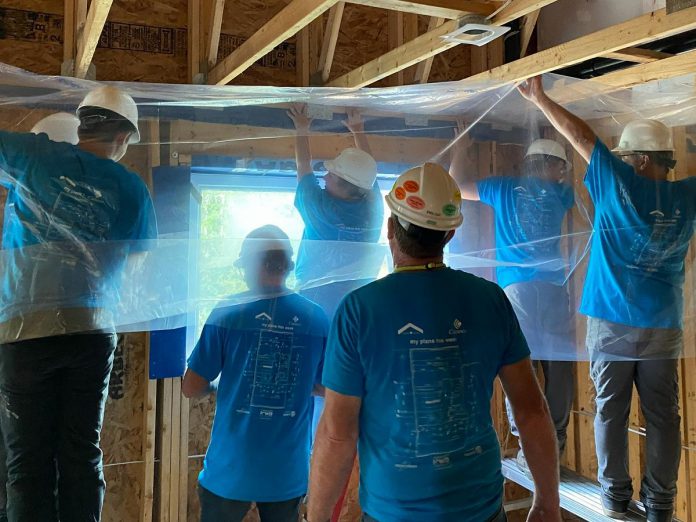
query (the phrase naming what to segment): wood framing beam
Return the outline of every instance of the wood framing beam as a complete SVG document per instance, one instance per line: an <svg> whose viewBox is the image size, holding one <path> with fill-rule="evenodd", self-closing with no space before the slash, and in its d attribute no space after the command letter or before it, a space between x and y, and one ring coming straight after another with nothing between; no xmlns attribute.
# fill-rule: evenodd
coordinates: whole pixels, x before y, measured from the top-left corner
<svg viewBox="0 0 696 522"><path fill-rule="evenodd" d="M422 84L427 82L433 65L434 57L431 57L418 63L415 70L414 77L414 82ZM427 31L431 31L444 23L445 19L440 17L431 17L429 21Z"/></svg>
<svg viewBox="0 0 696 522"><path fill-rule="evenodd" d="M321 83L325 83L328 81L333 61L341 23L345 5L345 1L338 1L329 11L327 23L324 33L318 67L321 77Z"/></svg>
<svg viewBox="0 0 696 522"><path fill-rule="evenodd" d="M648 63L652 62L673 56L672 54L646 49L634 47L628 48L606 54L605 57L618 60L639 63Z"/></svg>
<svg viewBox="0 0 696 522"><path fill-rule="evenodd" d="M388 11L388 44L390 50L398 48L404 44L404 13L399 11ZM394 76L390 77L386 80L389 86L396 86L403 85L404 81L403 70L399 70Z"/></svg>
<svg viewBox="0 0 696 522"><path fill-rule="evenodd" d="M470 77L466 80L494 82L518 82L537 75L549 72L616 51L674 35L696 28L696 6L681 11L674 15L667 15L664 8L621 23L531 55Z"/></svg>
<svg viewBox="0 0 696 522"><path fill-rule="evenodd" d="M477 14L488 16L495 12L503 2L487 2L472 0L347 0L351 3L372 7L380 8L428 16L439 17L449 19L457 19L467 14Z"/></svg>
<svg viewBox="0 0 696 522"><path fill-rule="evenodd" d="M363 87L418 63L458 45L460 42L442 39L447 35L460 27L460 22L456 20L449 20L438 27L401 46L334 80L326 85L334 87ZM556 0L514 0L492 18L493 25L502 25L542 7L555 2Z"/></svg>
<svg viewBox="0 0 696 522"><path fill-rule="evenodd" d="M114 0L93 0L87 13L86 20L83 31L78 35L76 49L77 47L74 70L74 76L78 78L85 78L109 12L112 4Z"/></svg>
<svg viewBox="0 0 696 522"><path fill-rule="evenodd" d="M291 2L240 46L211 70L208 77L208 84L225 84L241 74L257 60L266 54L283 41L294 35L316 18L336 4L339 0L292 0Z"/></svg>
<svg viewBox="0 0 696 522"><path fill-rule="evenodd" d="M537 23L540 12L540 10L537 10L523 17L520 27L520 56L526 56L531 38Z"/></svg>
<svg viewBox="0 0 696 522"><path fill-rule="evenodd" d="M189 83L193 83L201 72L201 64L202 60L201 53L201 0L188 0L188 11L187 16L189 29L187 38L188 48L188 69Z"/></svg>
<svg viewBox="0 0 696 522"><path fill-rule="evenodd" d="M208 31L207 35L206 56L206 60L209 68L214 67L217 62L218 53L221 31L223 14L224 12L225 0L213 0L212 11L210 14Z"/></svg>
<svg viewBox="0 0 696 522"><path fill-rule="evenodd" d="M75 59L77 38L79 34L83 31L87 13L87 0L64 0L64 29L63 52L63 57L64 61L68 62Z"/></svg>

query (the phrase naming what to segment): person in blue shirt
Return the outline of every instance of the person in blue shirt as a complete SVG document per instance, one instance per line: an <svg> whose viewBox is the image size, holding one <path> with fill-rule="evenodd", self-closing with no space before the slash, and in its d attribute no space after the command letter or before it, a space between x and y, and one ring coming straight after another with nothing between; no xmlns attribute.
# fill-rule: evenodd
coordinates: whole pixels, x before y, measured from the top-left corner
<svg viewBox="0 0 696 522"><path fill-rule="evenodd" d="M45 133L31 134L0 132L0 170L8 190L9 222L4 223L2 240L5 264L0 295L0 390L4 405L0 418L8 465L8 519L13 522L31 520L99 520L105 488L99 440L109 380L117 338L109 313L125 269L142 262L144 245L158 235L150 194L140 178L117 163L130 145L139 139L137 105L129 95L113 87L100 87L88 93L77 110L79 145L52 141Z"/></svg>
<svg viewBox="0 0 696 522"><path fill-rule="evenodd" d="M534 359L541 366L544 377L544 392L555 427L560 453L564 451L574 392L573 363L568 360L575 357L574 338L574 318L570 312L570 301L567 288L565 266L560 244L563 219L574 203L572 180L568 175L568 163L564 148L556 141L545 139L534 140L527 149L520 176L495 176L476 181L466 179L466 138L460 135L455 142L450 172L458 180L464 200L479 201L494 208L496 259L502 262L496 269L497 281L511 302ZM515 437L519 434L509 407L506 401L511 432ZM521 450L516 458L522 470L527 470L524 454Z"/></svg>
<svg viewBox="0 0 696 522"><path fill-rule="evenodd" d="M443 250L462 221L460 192L455 182L441 166L428 163L401 174L386 200L392 214L388 221L388 239L394 262L394 273L350 293L341 303L330 328L322 382L326 389L326 403L317 434L311 470L307 522L326 522L351 468L357 443L360 463L360 501L366 522L396 522L505 521L499 445L489 409L495 378L500 378L511 402L536 488L535 499L528 520L550 522L561 521L558 492L558 456L552 422L530 362L528 348L509 301L499 286L467 273L450 269L443 262Z"/></svg>
<svg viewBox="0 0 696 522"><path fill-rule="evenodd" d="M237 266L242 269L249 291L233 297L236 304L216 308L207 319L199 340L189 359L181 390L187 398L201 396L211 391L212 383L218 379L215 415L210 442L199 478L199 494L201 506L201 522L242 521L255 501L262 522L297 522L301 501L307 490L313 392L321 393L320 381L328 322L320 307L286 288L285 282L292 267L292 248L286 234L272 224L251 231L243 242Z"/></svg>
<svg viewBox="0 0 696 522"><path fill-rule="evenodd" d="M693 233L696 214L696 176L670 182L670 172L675 166L671 133L665 125L655 120L636 120L626 125L613 154L586 123L550 99L544 91L540 77L528 81L520 87L521 94L537 106L554 126L589 164L584 181L595 207L594 226L590 256L580 309L587 317L587 345L591 360L591 375L597 391L596 400L595 433L603 507L608 517L624 517L633 492L627 462L627 428L633 387L635 383L646 424L646 459L640 494L650 522L672 521L681 448L678 380L678 359L683 348L682 327L685 258Z"/></svg>
<svg viewBox="0 0 696 522"><path fill-rule="evenodd" d="M289 114L296 127L296 150L298 185L296 190L295 205L301 216L305 226L299 250L295 274L302 293L323 307L328 317L332 317L339 302L350 291L377 277L383 259L369 244L377 243L380 237L384 214L381 192L376 180L377 166L371 155L362 120L357 112L351 110L345 123L353 135L357 148L344 149L338 157L325 163L328 172L324 177L325 188L321 188L312 168L308 134L312 120L307 116L305 108L293 107Z"/></svg>

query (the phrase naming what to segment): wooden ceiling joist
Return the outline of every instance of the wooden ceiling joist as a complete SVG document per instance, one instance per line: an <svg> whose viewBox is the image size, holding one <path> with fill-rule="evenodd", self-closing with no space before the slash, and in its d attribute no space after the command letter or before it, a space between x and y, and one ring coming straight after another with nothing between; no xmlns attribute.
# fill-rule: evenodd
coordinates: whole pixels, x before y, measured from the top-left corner
<svg viewBox="0 0 696 522"><path fill-rule="evenodd" d="M545 50L470 77L466 80L500 82L518 82L534 76L570 66L596 57L684 32L696 28L696 7L681 10L678 14L667 15L664 8ZM654 63L663 63L663 59Z"/></svg>
<svg viewBox="0 0 696 522"><path fill-rule="evenodd" d="M367 63L327 84L333 87L363 87L443 52L460 44L460 42L442 39L447 35L460 27L460 22L456 20L449 20L443 24ZM555 2L556 0L514 0L492 18L492 24L501 25Z"/></svg>
<svg viewBox="0 0 696 522"><path fill-rule="evenodd" d="M422 61L417 64L414 76L414 82L422 84L427 83L433 64L434 56ZM431 17L429 21L427 31L430 31L441 25L445 22L445 18L435 17Z"/></svg>
<svg viewBox="0 0 696 522"><path fill-rule="evenodd" d="M304 27L338 2L338 0L292 0L291 2L226 58L222 60L208 73L208 84L226 84L246 70L257 60L269 52L276 46L297 33Z"/></svg>
<svg viewBox="0 0 696 522"><path fill-rule="evenodd" d="M648 63L674 56L672 54L646 49L632 47L606 54L605 57L618 60L637 63Z"/></svg>
<svg viewBox="0 0 696 522"><path fill-rule="evenodd" d="M325 83L329 77L335 53L336 45L338 39L340 27L345 5L345 2L339 0L329 11L327 24L324 32L320 57L318 67L321 77L321 83Z"/></svg>
<svg viewBox="0 0 696 522"><path fill-rule="evenodd" d="M348 0L350 3L379 8L417 14L427 16L431 16L449 19L457 19L468 14L479 14L484 16L488 16L494 13L500 6L504 2L487 2L472 0Z"/></svg>
<svg viewBox="0 0 696 522"><path fill-rule="evenodd" d="M74 76L78 78L85 78L88 70L113 1L114 0L92 0L91 4L88 10L85 24L82 32L77 35L76 55L74 69Z"/></svg>
<svg viewBox="0 0 696 522"><path fill-rule="evenodd" d="M537 10L523 17L520 26L520 56L526 56L528 53L528 49L531 38L537 23L540 12L540 10Z"/></svg>
<svg viewBox="0 0 696 522"><path fill-rule="evenodd" d="M206 57L207 63L209 68L215 67L217 60L222 24L223 12L224 12L225 0L213 0L212 5L212 12L210 13L209 26L209 30L207 34Z"/></svg>

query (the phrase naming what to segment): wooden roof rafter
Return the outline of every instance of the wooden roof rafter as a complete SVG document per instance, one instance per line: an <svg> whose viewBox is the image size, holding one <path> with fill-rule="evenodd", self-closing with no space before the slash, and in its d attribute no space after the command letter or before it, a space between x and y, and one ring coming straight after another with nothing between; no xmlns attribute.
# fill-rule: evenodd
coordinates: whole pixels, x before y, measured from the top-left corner
<svg viewBox="0 0 696 522"><path fill-rule="evenodd" d="M491 15L505 3L502 1L487 2L479 0L347 0L349 3L427 16L449 19L457 19L468 14L477 14L485 16Z"/></svg>
<svg viewBox="0 0 696 522"><path fill-rule="evenodd" d="M678 14L668 15L665 9L654 11L545 50L519 59L465 79L467 81L518 82L537 75L550 72L617 51L641 45L645 43L688 31L696 28L696 6L682 10ZM652 64L660 64L672 58L667 58L652 62Z"/></svg>
<svg viewBox="0 0 696 522"><path fill-rule="evenodd" d="M460 27L460 20L449 20L443 24L398 47L342 76L326 84L332 87L361 87L366 86L443 52L460 44L460 42L442 39L447 35ZM513 0L493 16L490 22L494 25L503 25L533 12L557 0Z"/></svg>
<svg viewBox="0 0 696 522"><path fill-rule="evenodd" d="M257 60L269 52L276 46L297 33L315 19L336 4L340 0L293 0L241 45L209 71L207 80L209 84L226 84L241 74Z"/></svg>

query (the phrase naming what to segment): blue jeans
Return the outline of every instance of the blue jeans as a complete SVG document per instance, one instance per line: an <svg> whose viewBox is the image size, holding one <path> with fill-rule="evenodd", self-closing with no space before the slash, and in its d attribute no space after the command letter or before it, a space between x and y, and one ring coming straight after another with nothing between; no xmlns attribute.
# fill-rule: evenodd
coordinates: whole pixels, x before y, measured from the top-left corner
<svg viewBox="0 0 696 522"><path fill-rule="evenodd" d="M219 496L199 485L198 492L201 508L201 522L241 522L252 507L252 501L242 501L227 499ZM303 497L298 497L289 500L276 502L256 502L261 522L298 522L299 508Z"/></svg>
<svg viewBox="0 0 696 522"><path fill-rule="evenodd" d="M483 522L507 522L507 518L504 510L502 506L501 506L500 510L492 517ZM364 513L362 517L362 522L379 522L372 517L368 514ZM480 522L479 520L474 522Z"/></svg>
<svg viewBox="0 0 696 522"><path fill-rule="evenodd" d="M0 345L0 424L7 454L7 518L13 522L33 520L48 522L99 521L101 515L105 486L99 440L117 335L101 333L57 336Z"/></svg>

